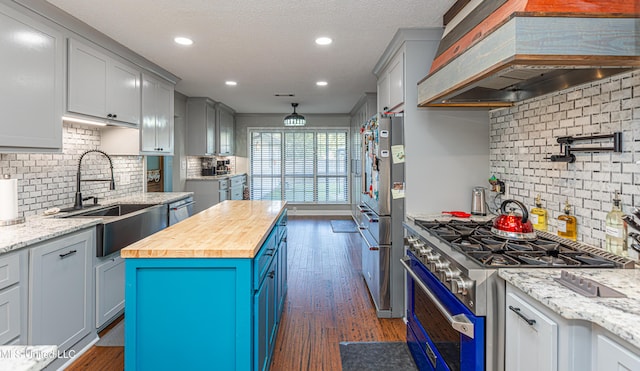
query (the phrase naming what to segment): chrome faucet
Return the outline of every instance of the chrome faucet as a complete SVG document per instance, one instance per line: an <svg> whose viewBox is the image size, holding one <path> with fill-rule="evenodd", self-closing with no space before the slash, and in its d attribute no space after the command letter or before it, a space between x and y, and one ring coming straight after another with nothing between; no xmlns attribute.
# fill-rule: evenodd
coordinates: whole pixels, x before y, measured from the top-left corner
<svg viewBox="0 0 640 371"><path fill-rule="evenodd" d="M81 191L81 181L85 181L110 182L110 190L115 190L115 184L113 170L113 165L111 157L106 153L100 150L93 149L95 150L89 150L83 153L80 157L78 162L76 190L75 197L75 201L73 209L78 210L83 208L83 201L93 197L90 197L83 199ZM111 175L111 179L81 179L81 168L82 160L86 154L94 152L99 153L103 155L108 159L110 166ZM93 201L97 200L95 197Z"/></svg>

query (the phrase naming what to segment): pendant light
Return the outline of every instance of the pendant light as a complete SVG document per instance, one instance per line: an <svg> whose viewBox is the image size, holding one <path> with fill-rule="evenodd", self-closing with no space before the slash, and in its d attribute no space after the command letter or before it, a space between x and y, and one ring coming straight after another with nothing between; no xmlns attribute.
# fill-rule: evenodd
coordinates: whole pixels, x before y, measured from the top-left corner
<svg viewBox="0 0 640 371"><path fill-rule="evenodd" d="M285 117L283 123L284 121L284 126L303 126L306 124L306 120L304 116L301 115L296 112L296 108L298 105L298 103L292 103L293 111L293 113Z"/></svg>

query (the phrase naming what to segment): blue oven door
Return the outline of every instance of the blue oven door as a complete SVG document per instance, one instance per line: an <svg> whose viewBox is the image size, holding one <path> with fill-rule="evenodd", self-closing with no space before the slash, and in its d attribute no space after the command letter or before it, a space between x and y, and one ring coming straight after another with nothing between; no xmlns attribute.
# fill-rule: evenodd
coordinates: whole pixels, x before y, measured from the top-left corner
<svg viewBox="0 0 640 371"><path fill-rule="evenodd" d="M420 370L446 370L456 371L485 370L485 318L476 316L453 295L411 252L407 252L408 259L401 260L407 273L407 296L408 300L407 317L407 343Z"/></svg>

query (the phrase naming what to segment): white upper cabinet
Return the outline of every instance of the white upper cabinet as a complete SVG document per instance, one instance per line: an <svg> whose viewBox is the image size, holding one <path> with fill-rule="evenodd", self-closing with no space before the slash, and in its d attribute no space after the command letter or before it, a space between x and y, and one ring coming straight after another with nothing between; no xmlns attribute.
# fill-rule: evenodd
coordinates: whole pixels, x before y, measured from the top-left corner
<svg viewBox="0 0 640 371"><path fill-rule="evenodd" d="M381 112L393 110L396 111L401 111L405 100L405 93L404 86L405 82L404 69L404 52L400 51L391 61L387 67L381 73L378 80L378 111Z"/></svg>
<svg viewBox="0 0 640 371"><path fill-rule="evenodd" d="M69 112L107 119L116 124L120 122L139 126L140 120L140 98L141 94L140 71L133 67L120 62L94 48L69 38L68 82L68 95L67 108Z"/></svg>
<svg viewBox="0 0 640 371"><path fill-rule="evenodd" d="M45 152L60 151L62 147L62 125L64 82L64 39L61 33L0 3L0 69L2 73L0 77L0 110L2 117L0 136L0 152Z"/></svg>
<svg viewBox="0 0 640 371"><path fill-rule="evenodd" d="M141 152L148 154L156 154L173 155L174 135L174 85L166 83L145 74L143 74L142 81L142 123L140 136L141 144Z"/></svg>
<svg viewBox="0 0 640 371"><path fill-rule="evenodd" d="M398 107L403 104L405 100L404 91L404 53L400 53L393 61L389 69L389 100L390 108Z"/></svg>

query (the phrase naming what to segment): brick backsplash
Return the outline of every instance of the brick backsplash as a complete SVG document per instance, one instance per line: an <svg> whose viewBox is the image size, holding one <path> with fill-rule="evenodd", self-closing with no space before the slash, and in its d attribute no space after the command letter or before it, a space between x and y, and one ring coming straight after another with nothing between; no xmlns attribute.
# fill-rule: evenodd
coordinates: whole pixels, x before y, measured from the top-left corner
<svg viewBox="0 0 640 371"><path fill-rule="evenodd" d="M621 191L623 212L630 214L634 206L640 206L640 166L636 162L640 160L640 71L635 71L521 102L511 107L490 111L490 168L492 173L509 186L509 198L520 200L530 209L537 194L541 195L543 205L549 212L549 232L556 233L557 218L562 212L566 199L572 205L572 209L578 219L578 240L594 246L604 247L605 216L612 208L612 198L615 190ZM612 133L622 131L622 153L604 152L576 152L576 163L552 162L544 158L554 154L560 154L560 147L556 140L561 136L581 136ZM576 142L573 146L610 146L611 140L597 140L592 142Z"/></svg>
<svg viewBox="0 0 640 371"><path fill-rule="evenodd" d="M99 129L64 123L63 128L63 153L26 153L0 154L0 174L7 174L18 180L18 192L19 214L26 216L38 214L51 207L65 207L73 205L76 189L77 167L80 156L87 150L99 148L101 138ZM141 156L112 156L116 190L110 191L108 182L85 182L81 184L83 197L96 196L100 198L113 198L143 191L143 161ZM90 153L84 157L81 170L83 179L98 178L110 178L109 162L102 154Z"/></svg>

